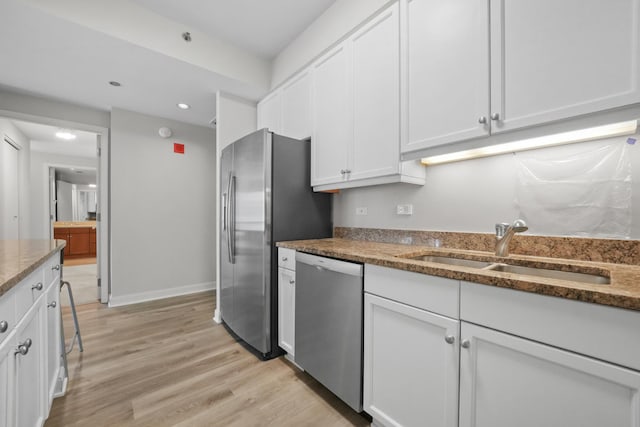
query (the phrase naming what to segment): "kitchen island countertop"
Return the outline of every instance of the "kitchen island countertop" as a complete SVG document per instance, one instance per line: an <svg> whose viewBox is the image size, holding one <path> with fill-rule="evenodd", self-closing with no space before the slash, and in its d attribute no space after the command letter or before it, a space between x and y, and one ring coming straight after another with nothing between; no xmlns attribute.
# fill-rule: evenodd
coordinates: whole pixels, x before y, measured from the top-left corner
<svg viewBox="0 0 640 427"><path fill-rule="evenodd" d="M56 252L62 250L66 245L65 240L46 240L0 240L0 296L6 293L28 275L39 267L52 255Z"/></svg>

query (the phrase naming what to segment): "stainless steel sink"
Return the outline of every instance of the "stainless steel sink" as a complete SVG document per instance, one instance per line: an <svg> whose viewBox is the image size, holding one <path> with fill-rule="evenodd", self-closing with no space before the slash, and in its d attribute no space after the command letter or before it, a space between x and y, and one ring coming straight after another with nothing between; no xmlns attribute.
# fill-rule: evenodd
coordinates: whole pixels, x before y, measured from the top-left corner
<svg viewBox="0 0 640 427"><path fill-rule="evenodd" d="M530 276L549 278L592 284L610 284L610 278L608 277L592 274L572 272L539 268L519 266L496 263L484 269L499 272L504 272Z"/></svg>
<svg viewBox="0 0 640 427"><path fill-rule="evenodd" d="M488 262L472 260L461 258L457 258L444 256L420 255L419 256L409 257L402 257L404 258L435 263L447 264L448 265L461 266L480 269L490 266L492 263Z"/></svg>

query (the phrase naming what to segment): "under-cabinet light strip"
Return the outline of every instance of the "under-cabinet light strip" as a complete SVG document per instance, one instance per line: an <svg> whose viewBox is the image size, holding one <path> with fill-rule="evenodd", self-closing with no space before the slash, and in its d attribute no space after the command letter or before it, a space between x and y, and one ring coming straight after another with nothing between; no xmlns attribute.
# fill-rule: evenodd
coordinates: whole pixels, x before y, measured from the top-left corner
<svg viewBox="0 0 640 427"><path fill-rule="evenodd" d="M507 143L474 149L422 158L421 163L425 165L432 165L490 156L533 149L560 145L597 139L632 134L636 132L637 128L637 120L578 130L566 132Z"/></svg>

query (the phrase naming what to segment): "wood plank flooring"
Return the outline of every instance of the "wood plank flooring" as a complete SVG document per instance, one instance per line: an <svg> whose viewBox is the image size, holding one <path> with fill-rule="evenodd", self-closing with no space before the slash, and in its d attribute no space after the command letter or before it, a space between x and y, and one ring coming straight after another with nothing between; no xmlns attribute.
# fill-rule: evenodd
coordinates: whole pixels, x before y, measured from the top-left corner
<svg viewBox="0 0 640 427"><path fill-rule="evenodd" d="M215 302L214 293L202 293L118 308L107 308L97 303L80 306L78 311L85 352L80 354L76 348L69 356L70 379L66 396L55 399L45 427L100 426L236 426L368 426L370 421L352 410L312 378L282 358L262 362L233 340L226 330L212 320ZM68 309L64 308L65 335L71 338L72 322Z"/></svg>

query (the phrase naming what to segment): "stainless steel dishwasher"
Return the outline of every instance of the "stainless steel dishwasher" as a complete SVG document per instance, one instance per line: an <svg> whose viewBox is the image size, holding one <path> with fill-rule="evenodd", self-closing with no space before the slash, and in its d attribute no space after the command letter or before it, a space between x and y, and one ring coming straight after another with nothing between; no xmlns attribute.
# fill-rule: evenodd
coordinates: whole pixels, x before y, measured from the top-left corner
<svg viewBox="0 0 640 427"><path fill-rule="evenodd" d="M295 335L295 361L306 371L355 410L361 412L362 408L363 300L363 265L296 252Z"/></svg>

